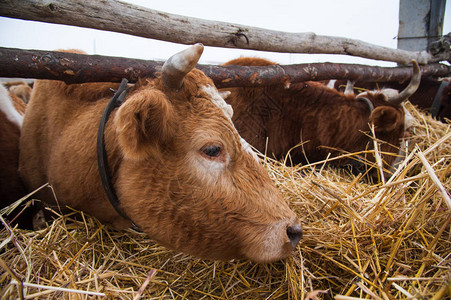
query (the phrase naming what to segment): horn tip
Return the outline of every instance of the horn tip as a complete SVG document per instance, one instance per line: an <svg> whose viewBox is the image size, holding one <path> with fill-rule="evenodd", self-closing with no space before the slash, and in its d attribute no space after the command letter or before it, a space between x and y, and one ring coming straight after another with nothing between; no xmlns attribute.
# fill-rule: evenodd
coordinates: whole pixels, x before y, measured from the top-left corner
<svg viewBox="0 0 451 300"><path fill-rule="evenodd" d="M185 75L189 72L195 67L203 52L204 47L202 43L197 43L177 53L172 56L163 64L162 69L162 79L165 86L173 90L177 90L181 88Z"/></svg>
<svg viewBox="0 0 451 300"><path fill-rule="evenodd" d="M199 56L203 53L204 47L205 46L201 43L197 43L193 45L194 50L196 51Z"/></svg>
<svg viewBox="0 0 451 300"><path fill-rule="evenodd" d="M414 70L416 73L420 73L420 69L419 65L416 60L413 59L412 62Z"/></svg>

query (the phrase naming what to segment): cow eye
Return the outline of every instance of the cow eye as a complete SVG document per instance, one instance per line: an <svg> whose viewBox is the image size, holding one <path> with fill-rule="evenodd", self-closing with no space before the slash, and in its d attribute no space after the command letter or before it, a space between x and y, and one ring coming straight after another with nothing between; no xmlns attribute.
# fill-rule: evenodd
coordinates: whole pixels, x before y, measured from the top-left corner
<svg viewBox="0 0 451 300"><path fill-rule="evenodd" d="M210 145L202 148L202 152L207 156L211 158L217 157L220 155L221 151L221 147L216 145Z"/></svg>

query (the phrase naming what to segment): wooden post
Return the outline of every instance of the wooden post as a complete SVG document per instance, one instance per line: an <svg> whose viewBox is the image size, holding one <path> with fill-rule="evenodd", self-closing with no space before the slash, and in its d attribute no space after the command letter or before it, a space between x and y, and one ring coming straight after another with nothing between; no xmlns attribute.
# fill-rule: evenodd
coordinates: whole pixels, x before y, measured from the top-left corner
<svg viewBox="0 0 451 300"><path fill-rule="evenodd" d="M398 49L401 49L411 51L422 51L429 50L432 43L440 39L443 34L442 30L444 17L445 6L446 0L400 0L399 16Z"/></svg>

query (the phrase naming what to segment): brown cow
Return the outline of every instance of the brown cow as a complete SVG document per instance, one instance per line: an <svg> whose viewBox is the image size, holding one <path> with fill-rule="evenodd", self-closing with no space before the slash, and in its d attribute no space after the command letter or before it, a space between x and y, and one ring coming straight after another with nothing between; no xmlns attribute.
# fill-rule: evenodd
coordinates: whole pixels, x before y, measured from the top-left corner
<svg viewBox="0 0 451 300"><path fill-rule="evenodd" d="M153 239L170 248L203 258L216 259L247 258L256 262L269 262L289 256L301 237L302 231L297 216L289 208L250 148L240 137L231 120L232 112L214 86L213 82L200 71L194 68L203 50L202 44L197 44L170 58L163 66L161 78L143 80L131 87L122 105L112 113L105 130L105 144L113 186L119 201L118 211L111 205L103 189L97 168L96 147L96 136L102 113L113 95L110 88L118 89L118 85L111 83L90 83L71 85L56 81L40 80L35 82L31 99L27 107L20 144L20 171L28 187L35 188L48 181L55 189L58 204L62 207L67 205L86 212L118 228L128 227L133 222ZM48 194L44 200L52 204L52 197Z"/></svg>
<svg viewBox="0 0 451 300"><path fill-rule="evenodd" d="M404 133L405 112L401 104L417 87L420 79L420 75L418 67L415 62L415 76L407 89L390 99L382 92L365 93L358 96L346 95L317 82L303 82L291 84L289 88L282 85L249 88L249 87L228 88L221 91L232 92L225 100L234 108L234 115L233 120L239 132L249 143L262 152L280 159L285 157L289 152L294 163L319 161L327 158L330 152L335 155L342 152L333 149L343 150L347 152L359 152L373 147L372 139L364 132L369 133L369 123L374 123L376 137L382 141L381 152L399 153L397 148ZM275 63L259 58L238 58L224 65L262 66L271 65ZM391 155L383 155L387 164L391 165L395 158ZM346 160L333 162L339 165L350 162ZM304 141L302 147L294 147Z"/></svg>
<svg viewBox="0 0 451 300"><path fill-rule="evenodd" d="M8 206L25 195L26 191L23 183L19 175L18 169L19 151L19 141L25 107L22 100L9 93L5 87L0 84L0 167L0 209ZM29 214L20 219L21 227L32 228L32 221ZM17 212L19 214L20 208L10 215L11 218L15 218Z"/></svg>

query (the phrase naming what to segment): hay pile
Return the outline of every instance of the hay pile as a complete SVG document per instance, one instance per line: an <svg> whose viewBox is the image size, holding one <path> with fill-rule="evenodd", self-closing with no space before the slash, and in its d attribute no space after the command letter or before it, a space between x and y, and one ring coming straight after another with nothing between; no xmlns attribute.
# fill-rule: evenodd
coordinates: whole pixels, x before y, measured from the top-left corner
<svg viewBox="0 0 451 300"><path fill-rule="evenodd" d="M0 298L5 299L23 298L30 299L279 299L407 299L443 299L451 296L451 203L447 203L451 186L451 127L436 121L408 106L416 121L413 128L408 158L403 161L392 177L370 183L361 176L352 176L346 169L316 168L309 166L287 167L277 162L265 160L266 167L292 208L298 213L304 226L305 235L294 256L282 262L264 265L243 261L220 262L204 261L170 251L156 244L143 234L134 231L116 232L87 215L75 222L70 214L61 216L42 231L35 232L4 228L0 233L0 264L2 272L0 276ZM18 292L23 289L24 296Z"/></svg>

